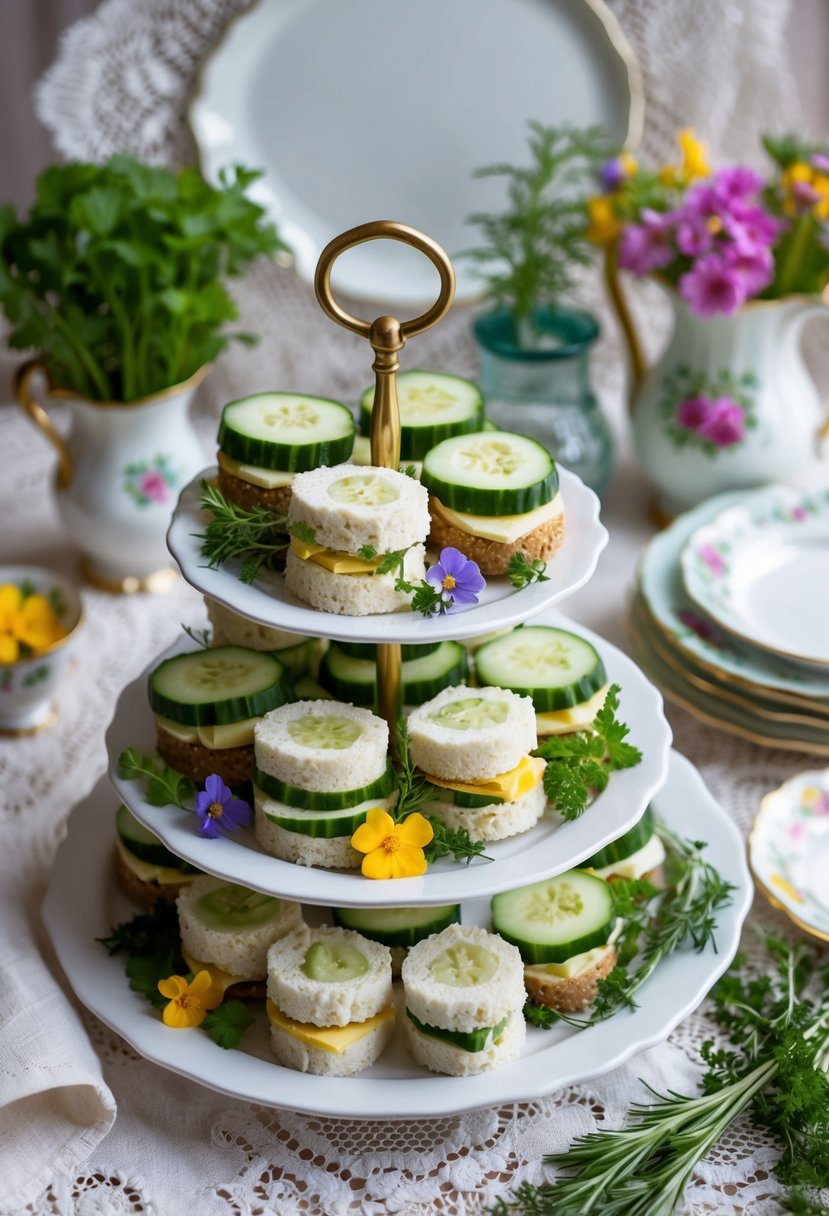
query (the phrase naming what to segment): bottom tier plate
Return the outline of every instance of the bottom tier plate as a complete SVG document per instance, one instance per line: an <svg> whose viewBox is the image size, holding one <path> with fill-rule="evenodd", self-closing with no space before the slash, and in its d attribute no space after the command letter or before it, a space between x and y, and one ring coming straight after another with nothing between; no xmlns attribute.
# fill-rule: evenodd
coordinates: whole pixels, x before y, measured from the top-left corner
<svg viewBox="0 0 829 1216"><path fill-rule="evenodd" d="M57 854L44 905L44 919L62 966L80 1001L147 1059L218 1091L271 1106L336 1117L406 1118L433 1117L508 1102L530 1100L616 1068L636 1053L663 1040L678 1022L696 1007L735 954L752 893L743 843L735 826L711 796L694 767L674 751L667 783L653 802L655 811L676 833L709 842L706 856L735 888L732 904L721 913L714 948L677 954L663 962L639 993L640 1005L588 1030L578 1031L562 1026L548 1032L529 1027L524 1053L516 1062L477 1077L455 1078L429 1074L412 1063L401 1041L394 1039L376 1065L357 1077L336 1079L297 1073L276 1064L269 1050L267 1024L263 1010L237 1050L223 1050L201 1031L168 1030L146 1001L129 989L120 957L110 957L94 939L108 934L112 925L130 916L131 905L116 889L112 864L113 835L100 827L117 803L105 779L72 813L67 836ZM461 913L464 923L488 924L489 900L465 902Z"/></svg>

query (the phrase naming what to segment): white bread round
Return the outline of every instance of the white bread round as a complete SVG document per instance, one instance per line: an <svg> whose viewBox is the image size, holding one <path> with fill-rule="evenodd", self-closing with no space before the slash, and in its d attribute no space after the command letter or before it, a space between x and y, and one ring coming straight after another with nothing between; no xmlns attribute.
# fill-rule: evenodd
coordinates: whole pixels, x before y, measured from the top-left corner
<svg viewBox="0 0 829 1216"><path fill-rule="evenodd" d="M496 1040L490 1039L486 1047L480 1052L469 1052L460 1047L419 1031L408 1016L403 1016L407 1045L416 1062L434 1072L455 1076L466 1076L479 1074L515 1060L520 1056L526 1035L526 1026L521 1006L514 1011L504 1029Z"/></svg>
<svg viewBox="0 0 829 1216"><path fill-rule="evenodd" d="M220 887L230 885L225 880L209 876L200 876L182 890L177 899L180 932L182 945L192 957L214 965L235 975L247 979L264 979L267 972L267 953L270 946L279 939L298 930L304 924L300 904L279 899L278 913L267 923L251 927L234 927L226 930L210 929L198 921L192 906L204 896Z"/></svg>
<svg viewBox="0 0 829 1216"><path fill-rule="evenodd" d="M269 799L254 787L255 822L254 827L256 839L266 853L283 860L302 865L332 869L359 869L364 855L351 846L351 836L329 837L315 837L287 829L269 819L266 813L268 805L281 808L285 805ZM364 804L366 809L373 807L389 809L393 806L396 795L383 800L373 800Z"/></svg>
<svg viewBox="0 0 829 1216"><path fill-rule="evenodd" d="M297 645L306 640L305 636L257 623L246 618L209 597L203 597L213 632L212 646L233 645L264 651L273 651Z"/></svg>
<svg viewBox="0 0 829 1216"><path fill-rule="evenodd" d="M370 1019L392 1002L391 956L388 947L372 941L352 930L325 926L298 932L277 942L269 953L267 962L268 976L267 994L280 1011L293 1020L323 1027L342 1026ZM308 949L317 942L348 945L358 950L368 961L367 972L354 979L327 982L312 979L303 972L302 967Z"/></svg>
<svg viewBox="0 0 829 1216"><path fill-rule="evenodd" d="M313 792L336 792L360 788L378 779L386 771L389 739L388 725L381 718L362 708L335 701L312 700L286 704L268 712L256 724L254 730L255 765L264 772L288 784ZM360 735L346 748L329 748L307 746L297 741L290 733L290 724L305 716L346 718L360 728Z"/></svg>
<svg viewBox="0 0 829 1216"><path fill-rule="evenodd" d="M321 611L338 615L359 616L390 613L409 609L411 601L409 594L395 589L398 571L382 574L335 574L315 562L299 558L290 548L286 558L285 587L302 601ZM409 548L403 559L403 575L407 581L416 584L425 578L425 547L419 543Z"/></svg>
<svg viewBox="0 0 829 1216"><path fill-rule="evenodd" d="M401 969L406 1005L420 1022L440 1028L467 1033L484 1026L494 1026L516 1009L522 1009L525 1001L524 965L518 950L498 936L479 927L454 924L411 947ZM451 946L473 944L484 948L497 958L499 966L486 982L459 988L435 979L430 967L437 956Z"/></svg>
<svg viewBox="0 0 829 1216"><path fill-rule="evenodd" d="M306 523L314 529L316 543L336 551L354 554L363 546L370 545L379 554L408 548L426 540L430 527L427 491L419 482L395 470L349 464L323 467L299 474L293 479L289 521ZM394 496L391 500L378 504L345 501L331 496L330 492L335 483L350 477L381 482L386 492Z"/></svg>
<svg viewBox="0 0 829 1216"><path fill-rule="evenodd" d="M443 689L436 697L417 708L409 715L407 728L410 754L415 765L424 772L445 780L467 782L489 780L514 768L520 760L537 747L535 711L531 698L518 695L506 689L487 687L471 689L462 684ZM434 721L432 715L450 703L467 698L479 698L486 701L504 703L508 710L506 720L476 729L458 730Z"/></svg>
<svg viewBox="0 0 829 1216"><path fill-rule="evenodd" d="M438 818L449 828L465 828L472 839L492 841L508 838L526 831L533 827L545 812L547 803L543 783L539 784L514 802L488 805L480 808L466 808L457 806L453 803L440 800L428 802L428 813Z"/></svg>
<svg viewBox="0 0 829 1216"><path fill-rule="evenodd" d="M394 1018L375 1027L342 1052L335 1053L303 1043L280 1028L271 1024L270 1029L271 1047L280 1064L295 1070L323 1076L340 1077L355 1075L373 1064L382 1052L394 1031Z"/></svg>

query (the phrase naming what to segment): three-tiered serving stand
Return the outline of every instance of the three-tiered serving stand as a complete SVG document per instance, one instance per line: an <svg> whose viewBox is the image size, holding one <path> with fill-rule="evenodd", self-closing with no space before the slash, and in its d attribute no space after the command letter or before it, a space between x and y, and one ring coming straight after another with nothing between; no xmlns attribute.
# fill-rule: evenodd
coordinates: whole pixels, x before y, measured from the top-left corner
<svg viewBox="0 0 829 1216"><path fill-rule="evenodd" d="M111 806L102 786L76 811L50 887L44 913L59 955L79 998L145 1056L216 1089L261 1102L321 1114L400 1118L434 1115L533 1097L612 1067L662 1037L696 1004L736 950L745 898L722 914L717 953L693 954L679 967L670 959L648 985L648 999L635 1014L623 1013L585 1034L562 1027L543 1032L530 1029L522 1058L494 1072L467 1078L438 1077L416 1067L396 1038L373 1067L357 1077L332 1079L292 1072L273 1062L263 1015L247 1033L240 1050L225 1052L203 1034L171 1032L126 985L119 966L94 943L120 915L113 909L108 865ZM678 831L688 830L687 807L693 807L693 833L714 842L710 860L747 893L748 885L740 840L689 764L670 753L671 736L659 695L629 658L586 629L578 628L601 652L610 681L622 685L621 712L644 756L640 765L618 773L581 819L564 824L551 812L529 833L487 845L489 860L460 865L444 858L419 878L372 882L358 873L302 867L264 854L250 828L215 841L198 835L192 813L148 804L140 783L122 779L117 758L127 746L151 751L155 741L154 720L146 698L146 672L124 690L107 735L111 781L124 804L179 857L219 877L308 905L309 919L331 906L384 907L462 903L462 922L489 925L489 899L493 894L564 872L631 828L654 797L658 813ZM204 565L197 535L204 527L198 478L183 492L167 539L184 576L196 589L255 622L298 634L377 643L379 705L394 744L400 707L401 644L470 638L514 626L543 612L542 623L571 625L550 607L589 580L608 537L598 518L598 500L576 477L560 469L567 537L549 567L549 580L515 591L506 579L490 579L477 606L427 620L412 612L353 618L313 610L286 593L281 575L269 572L254 585L242 584L233 568L213 570ZM316 295L326 315L371 342L376 385L371 427L371 464L392 469L399 465L400 425L396 386L399 352L407 341L439 321L454 300L454 273L448 256L431 238L401 223L382 221L354 228L330 242L318 260ZM400 240L430 258L441 278L438 299L422 316L403 322L387 315L368 322L350 315L334 298L330 281L333 264L343 251L375 238ZM101 873L100 883L79 906L71 878L73 865L82 859L86 874ZM64 914L71 887L76 900L71 924ZM189 648L185 638L151 663Z"/></svg>

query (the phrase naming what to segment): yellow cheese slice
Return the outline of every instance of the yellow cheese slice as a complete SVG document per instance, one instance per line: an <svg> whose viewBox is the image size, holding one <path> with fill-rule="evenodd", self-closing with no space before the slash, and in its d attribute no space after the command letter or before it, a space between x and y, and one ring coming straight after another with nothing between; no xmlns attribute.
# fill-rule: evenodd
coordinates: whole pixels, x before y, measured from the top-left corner
<svg viewBox="0 0 829 1216"><path fill-rule="evenodd" d="M251 745L254 741L254 727L259 718L251 718L228 724L208 726L192 726L176 723L160 715L156 715L156 723L173 737L182 742L201 745L211 750L220 750Z"/></svg>
<svg viewBox="0 0 829 1216"><path fill-rule="evenodd" d="M660 837L655 833L644 846L624 859L611 863L604 867L597 869L590 867L591 872L602 878L608 878L611 874L623 878L640 879L645 874L662 864L666 856L664 846Z"/></svg>
<svg viewBox="0 0 829 1216"><path fill-rule="evenodd" d="M539 964L525 967L525 975L529 977L535 976L547 983L552 982L564 981L575 977L593 967L609 954L612 948L610 944L573 956L561 963Z"/></svg>
<svg viewBox="0 0 829 1216"><path fill-rule="evenodd" d="M195 744L199 742L197 727L177 723L161 715L155 715L156 724L174 738L182 742Z"/></svg>
<svg viewBox="0 0 829 1216"><path fill-rule="evenodd" d="M156 865L143 861L128 850L119 837L115 839L116 849L125 866L142 882L155 882L162 886L185 883L192 880L196 875L187 874L176 868Z"/></svg>
<svg viewBox="0 0 829 1216"><path fill-rule="evenodd" d="M265 976L243 976L235 975L214 965L197 959L193 956L182 946L181 954L190 971L195 975L202 970L207 970L213 983L221 988L222 996L233 984L244 983L264 982Z"/></svg>
<svg viewBox="0 0 829 1216"><path fill-rule="evenodd" d="M465 533L485 539L506 544L513 543L562 514L564 510L562 497L559 492L552 501L529 512L516 515L486 516L453 510L433 498L430 504L446 521Z"/></svg>
<svg viewBox="0 0 829 1216"><path fill-rule="evenodd" d="M268 1019L272 1024L308 1046L320 1048L333 1054L340 1054L373 1030L394 1018L394 1007L390 1005L371 1018L359 1023L350 1023L342 1027L318 1027L312 1024L300 1023L286 1017L269 998L266 1005Z"/></svg>
<svg viewBox="0 0 829 1216"><path fill-rule="evenodd" d="M332 572L338 574L372 574L381 560L381 556L368 560L363 559L341 552L333 551L320 545L303 541L292 535L291 542L292 551L303 560L311 560Z"/></svg>
<svg viewBox="0 0 829 1216"><path fill-rule="evenodd" d="M295 473L267 469L242 463L232 459L220 450L217 455L217 462L220 468L229 474L260 488L269 489L275 489L289 486L295 477Z"/></svg>
<svg viewBox="0 0 829 1216"><path fill-rule="evenodd" d="M540 757L525 756L514 768L487 781L472 783L455 782L443 780L428 774L427 779L430 783L440 787L478 795L490 794L507 802L513 802L536 787L542 780L546 762Z"/></svg>
<svg viewBox="0 0 829 1216"><path fill-rule="evenodd" d="M603 703L609 686L605 685L590 699L576 706L561 710L537 714L536 719L538 737L563 734L591 727L593 722Z"/></svg>

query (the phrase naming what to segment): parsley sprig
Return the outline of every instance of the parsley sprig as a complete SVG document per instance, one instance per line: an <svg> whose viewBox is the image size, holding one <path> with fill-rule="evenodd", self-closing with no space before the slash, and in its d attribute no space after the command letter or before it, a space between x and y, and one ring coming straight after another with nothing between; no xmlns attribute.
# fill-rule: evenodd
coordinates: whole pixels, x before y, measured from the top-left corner
<svg viewBox="0 0 829 1216"><path fill-rule="evenodd" d="M620 685L613 684L609 688L602 706L595 718L591 730L546 738L536 752L548 761L544 776L544 786L548 797L565 820L577 819L585 810L592 793L604 790L613 771L636 766L643 756L638 748L625 741L630 727L616 719L619 702Z"/></svg>
<svg viewBox="0 0 829 1216"><path fill-rule="evenodd" d="M193 809L192 804L196 794L196 786L192 780L150 754L144 753L135 748L128 748L119 755L119 766L122 777L127 780L147 778L145 796L150 805L158 807L172 805L188 811Z"/></svg>
<svg viewBox="0 0 829 1216"><path fill-rule="evenodd" d="M546 571L546 563L539 558L531 559L523 552L517 551L510 558L507 567L507 575L512 586L517 589L521 589L535 582L549 581Z"/></svg>

